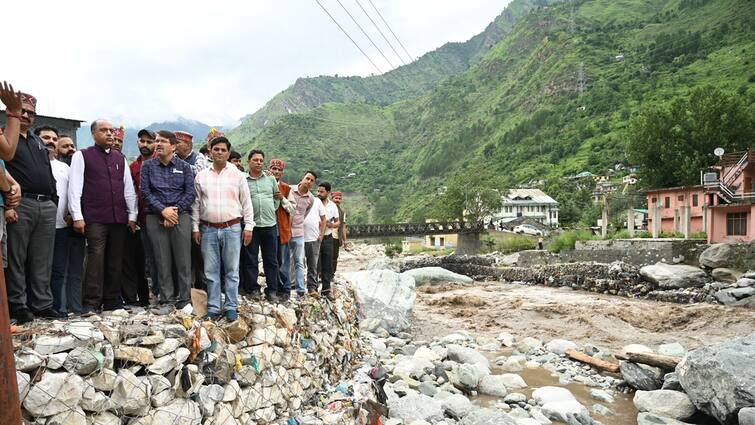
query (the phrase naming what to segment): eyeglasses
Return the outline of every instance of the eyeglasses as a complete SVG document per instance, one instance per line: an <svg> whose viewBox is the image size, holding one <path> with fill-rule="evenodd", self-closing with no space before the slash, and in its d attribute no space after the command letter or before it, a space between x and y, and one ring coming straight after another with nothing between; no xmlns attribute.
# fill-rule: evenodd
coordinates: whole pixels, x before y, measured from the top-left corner
<svg viewBox="0 0 755 425"><path fill-rule="evenodd" d="M36 116L36 112L32 110L24 109L22 109L22 115L26 115L29 117L34 117Z"/></svg>

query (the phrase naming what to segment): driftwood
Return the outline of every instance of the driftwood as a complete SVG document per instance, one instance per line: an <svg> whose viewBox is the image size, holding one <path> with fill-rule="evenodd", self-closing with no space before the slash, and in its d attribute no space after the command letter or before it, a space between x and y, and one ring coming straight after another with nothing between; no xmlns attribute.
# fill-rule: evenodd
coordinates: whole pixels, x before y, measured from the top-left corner
<svg viewBox="0 0 755 425"><path fill-rule="evenodd" d="M566 351L566 355L570 358L578 361L595 367L602 370L613 373L619 373L619 365L617 364L602 360L592 357L587 354L578 351L574 349L570 349Z"/></svg>
<svg viewBox="0 0 755 425"><path fill-rule="evenodd" d="M674 370L678 363L683 359L677 357L645 352L627 352L625 353L618 353L613 355L618 359L630 361L636 363L640 363L668 370Z"/></svg>

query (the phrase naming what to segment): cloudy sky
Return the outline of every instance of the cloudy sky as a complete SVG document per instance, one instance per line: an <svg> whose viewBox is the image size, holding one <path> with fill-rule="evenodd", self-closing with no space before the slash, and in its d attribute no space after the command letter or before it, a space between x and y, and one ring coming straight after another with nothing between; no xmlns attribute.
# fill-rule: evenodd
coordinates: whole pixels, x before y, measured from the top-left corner
<svg viewBox="0 0 755 425"><path fill-rule="evenodd" d="M9 1L3 4L3 58L0 62L0 77L39 97L38 113L86 120L102 116L131 127L181 117L199 120L212 125L233 125L244 115L254 112L273 96L300 77L323 75L367 75L377 72L328 17L315 0L194 1L68 1ZM509 0L371 0L415 59L449 41L463 41L480 32L502 11ZM336 0L319 0L370 56L383 73L391 68L349 18ZM383 25L368 0L340 0L396 66L399 61L359 7L363 6L378 24Z"/></svg>

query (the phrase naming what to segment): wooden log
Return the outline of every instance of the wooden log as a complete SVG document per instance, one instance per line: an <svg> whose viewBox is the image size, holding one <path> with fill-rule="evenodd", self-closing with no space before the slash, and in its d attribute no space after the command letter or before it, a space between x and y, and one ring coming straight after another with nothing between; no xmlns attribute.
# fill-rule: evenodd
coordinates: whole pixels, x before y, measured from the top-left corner
<svg viewBox="0 0 755 425"><path fill-rule="evenodd" d="M595 358L574 349L570 349L566 351L566 355L570 358L577 361L590 365L602 370L612 373L619 373L619 365L617 364Z"/></svg>
<svg viewBox="0 0 755 425"><path fill-rule="evenodd" d="M678 357L669 356L646 352L628 352L624 353L618 353L614 355L617 359L630 361L636 363L640 363L668 370L674 370L678 364L682 359Z"/></svg>

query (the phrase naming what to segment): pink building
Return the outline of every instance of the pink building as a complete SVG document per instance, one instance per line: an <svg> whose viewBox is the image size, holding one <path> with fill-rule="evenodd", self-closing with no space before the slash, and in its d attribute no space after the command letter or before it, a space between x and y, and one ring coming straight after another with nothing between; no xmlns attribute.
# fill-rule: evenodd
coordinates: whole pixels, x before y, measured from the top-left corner
<svg viewBox="0 0 755 425"><path fill-rule="evenodd" d="M705 191L702 185L693 186L653 189L647 191L648 211L648 229L653 231L655 218L660 218L661 227L656 230L665 233L684 233L685 217L689 213L690 234L704 232L706 231Z"/></svg>
<svg viewBox="0 0 755 425"><path fill-rule="evenodd" d="M716 243L730 241L750 242L755 240L755 149L751 149L745 152L738 152L723 155L717 167L718 173L715 180L713 175L706 175L704 186L708 211L707 222L708 243Z"/></svg>

